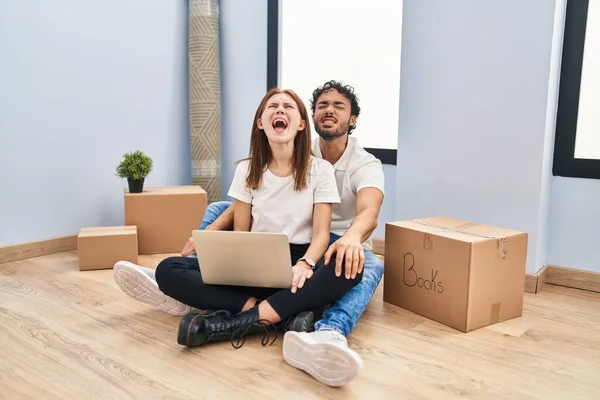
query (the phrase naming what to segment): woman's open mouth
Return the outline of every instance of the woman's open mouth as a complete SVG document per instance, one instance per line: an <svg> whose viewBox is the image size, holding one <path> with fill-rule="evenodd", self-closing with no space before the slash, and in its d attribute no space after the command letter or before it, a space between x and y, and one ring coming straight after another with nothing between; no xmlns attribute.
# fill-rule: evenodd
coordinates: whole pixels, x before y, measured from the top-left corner
<svg viewBox="0 0 600 400"><path fill-rule="evenodd" d="M275 119L272 123L272 125L276 133L284 133L288 126L288 122L282 119Z"/></svg>

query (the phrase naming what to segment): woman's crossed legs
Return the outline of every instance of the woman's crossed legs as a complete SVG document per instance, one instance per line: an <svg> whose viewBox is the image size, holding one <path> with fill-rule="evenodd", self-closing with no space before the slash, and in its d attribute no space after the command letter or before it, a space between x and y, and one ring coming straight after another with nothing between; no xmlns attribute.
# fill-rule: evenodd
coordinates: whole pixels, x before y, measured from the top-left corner
<svg viewBox="0 0 600 400"><path fill-rule="evenodd" d="M193 307L204 310L217 310L207 316L192 312L182 318L179 329L178 343L188 346L195 346L214 341L233 339L237 331L242 336L250 332L265 330L266 326L274 324L305 311L311 311L332 303L339 299L361 281L362 274L357 275L355 279L347 279L343 276L336 277L334 265L323 265L322 261L318 264L311 278L307 280L302 288L293 293L288 289L283 289L211 285L203 282L197 258L179 257L171 257L161 261L156 270L156 280L161 290L169 296ZM290 245L292 264L296 263L306 250L306 246Z"/></svg>

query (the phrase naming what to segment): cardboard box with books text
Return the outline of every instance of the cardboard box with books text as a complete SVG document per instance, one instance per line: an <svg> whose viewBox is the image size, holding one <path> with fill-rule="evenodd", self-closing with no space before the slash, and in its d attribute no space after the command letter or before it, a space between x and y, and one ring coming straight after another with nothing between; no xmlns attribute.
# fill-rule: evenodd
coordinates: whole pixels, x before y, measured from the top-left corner
<svg viewBox="0 0 600 400"><path fill-rule="evenodd" d="M521 316L523 307L528 237L527 233L445 217L434 217L422 219L387 223L385 233L385 250L384 301L461 331L466 332Z"/></svg>

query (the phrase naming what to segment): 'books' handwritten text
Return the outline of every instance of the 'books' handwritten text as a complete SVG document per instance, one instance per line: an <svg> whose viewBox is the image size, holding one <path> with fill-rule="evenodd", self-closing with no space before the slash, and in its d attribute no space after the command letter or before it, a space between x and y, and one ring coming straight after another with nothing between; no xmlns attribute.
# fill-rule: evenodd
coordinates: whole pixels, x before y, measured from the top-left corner
<svg viewBox="0 0 600 400"><path fill-rule="evenodd" d="M431 279L426 279L418 275L417 271L415 269L415 259L413 253L403 253L403 280L405 285L411 287L415 286L439 293L443 293L443 285L442 281L438 281L438 270L431 268Z"/></svg>

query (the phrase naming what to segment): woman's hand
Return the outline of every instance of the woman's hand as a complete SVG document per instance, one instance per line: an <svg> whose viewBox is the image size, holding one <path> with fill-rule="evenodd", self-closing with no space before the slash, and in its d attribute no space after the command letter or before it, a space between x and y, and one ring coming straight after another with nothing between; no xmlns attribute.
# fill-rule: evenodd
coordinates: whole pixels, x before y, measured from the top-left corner
<svg viewBox="0 0 600 400"><path fill-rule="evenodd" d="M311 279L309 278L313 275L313 271L309 265L304 262L300 262L300 263L293 266L292 269L293 276L291 289L292 293L296 293L297 289L302 288L306 280L307 279Z"/></svg>

